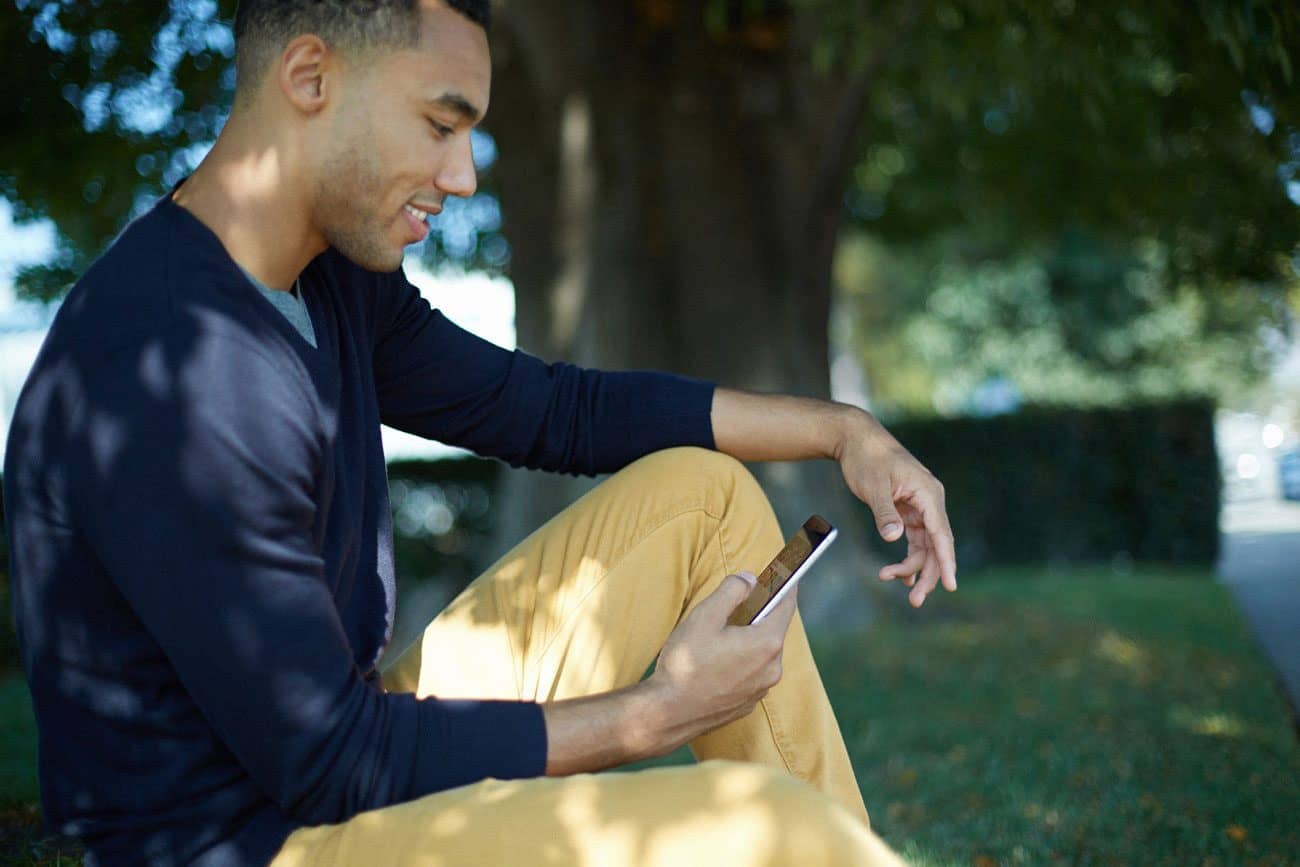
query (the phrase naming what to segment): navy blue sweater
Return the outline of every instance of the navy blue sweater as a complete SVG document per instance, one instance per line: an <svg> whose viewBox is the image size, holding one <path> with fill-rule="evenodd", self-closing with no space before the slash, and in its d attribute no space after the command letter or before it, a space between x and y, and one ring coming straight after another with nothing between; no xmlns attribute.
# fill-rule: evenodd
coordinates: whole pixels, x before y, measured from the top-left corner
<svg viewBox="0 0 1300 867"><path fill-rule="evenodd" d="M66 297L21 394L8 440L3 479L20 650L38 718L42 803L51 826L84 839L91 864L264 865L297 826L344 821L355 814L483 779L531 777L545 772L546 734L540 705L531 701L418 699L378 688L375 666L387 643L395 574L380 422L521 466L583 475L611 471L658 448L687 444L712 447L712 383L655 372L603 372L553 364L482 341L432 310L403 275L367 272L331 250L314 259L300 279L320 348L313 348L245 278L212 231L166 196L125 230ZM425 659L425 665L457 665L456 659Z"/></svg>

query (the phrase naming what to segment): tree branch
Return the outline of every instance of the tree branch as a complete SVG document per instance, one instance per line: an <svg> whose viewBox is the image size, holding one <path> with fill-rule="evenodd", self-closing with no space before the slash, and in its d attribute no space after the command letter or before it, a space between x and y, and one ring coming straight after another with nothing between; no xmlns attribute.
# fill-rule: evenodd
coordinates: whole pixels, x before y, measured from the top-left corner
<svg viewBox="0 0 1300 867"><path fill-rule="evenodd" d="M866 61L851 79L838 102L822 144L807 202L805 226L813 233L811 241L826 232L833 234L838 221L838 205L845 177L855 155L853 149L862 127L873 88L880 72L906 42L920 17L921 0L909 0L900 10L891 38ZM829 221L829 225L822 225L822 221Z"/></svg>

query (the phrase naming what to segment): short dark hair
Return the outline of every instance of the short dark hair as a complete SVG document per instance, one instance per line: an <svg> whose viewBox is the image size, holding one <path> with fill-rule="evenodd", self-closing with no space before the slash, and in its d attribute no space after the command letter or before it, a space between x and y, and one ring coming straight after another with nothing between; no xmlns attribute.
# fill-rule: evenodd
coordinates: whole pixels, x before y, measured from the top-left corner
<svg viewBox="0 0 1300 867"><path fill-rule="evenodd" d="M413 47L419 39L419 0L239 0L235 16L237 90L246 93L260 77L271 52L280 50L290 40L303 33L316 33L329 44L362 50ZM489 0L441 0L448 6L488 30L491 23Z"/></svg>

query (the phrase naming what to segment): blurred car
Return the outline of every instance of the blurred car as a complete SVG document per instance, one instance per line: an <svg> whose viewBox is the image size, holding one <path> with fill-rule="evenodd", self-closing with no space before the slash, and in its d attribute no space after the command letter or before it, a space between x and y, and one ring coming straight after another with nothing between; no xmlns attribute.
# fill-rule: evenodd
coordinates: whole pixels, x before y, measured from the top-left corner
<svg viewBox="0 0 1300 867"><path fill-rule="evenodd" d="M1284 499L1300 501L1300 449L1295 449L1281 454L1278 459L1278 465L1281 494Z"/></svg>

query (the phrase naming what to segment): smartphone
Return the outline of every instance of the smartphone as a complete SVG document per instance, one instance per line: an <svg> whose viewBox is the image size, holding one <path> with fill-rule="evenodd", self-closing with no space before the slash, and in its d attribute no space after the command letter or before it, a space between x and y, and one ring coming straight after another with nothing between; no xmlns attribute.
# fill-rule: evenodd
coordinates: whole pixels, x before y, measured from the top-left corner
<svg viewBox="0 0 1300 867"><path fill-rule="evenodd" d="M838 531L822 517L813 514L772 561L757 577L757 583L748 599L736 608L728 620L729 625L749 625L761 622L811 567L836 537Z"/></svg>

